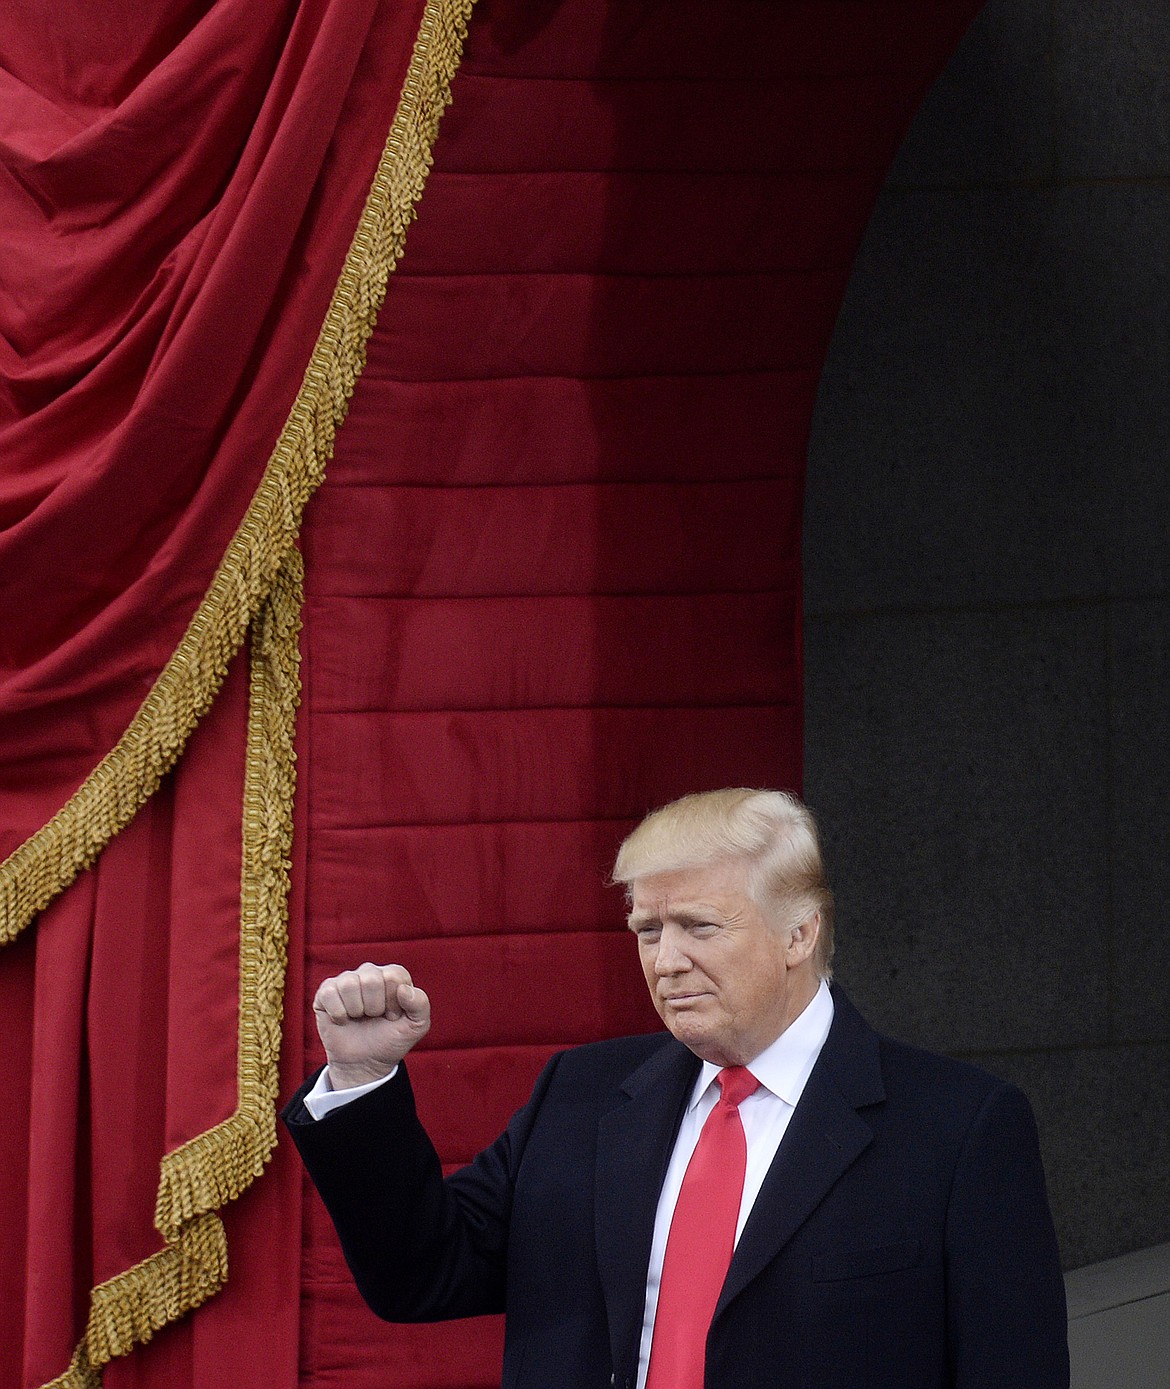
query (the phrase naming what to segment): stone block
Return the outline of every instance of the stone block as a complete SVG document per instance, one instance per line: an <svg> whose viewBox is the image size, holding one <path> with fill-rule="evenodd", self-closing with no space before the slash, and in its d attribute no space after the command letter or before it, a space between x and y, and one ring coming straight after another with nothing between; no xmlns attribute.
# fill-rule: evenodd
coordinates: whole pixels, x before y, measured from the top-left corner
<svg viewBox="0 0 1170 1389"><path fill-rule="evenodd" d="M874 1025L899 1037L941 1051L1086 1045L1106 1040L1109 951L1100 938L1108 920L1108 835L1102 833L1101 812L1108 777L1104 618L1099 605L1083 609L816 619L806 625L806 796L823 821L828 867L839 900L838 977Z"/></svg>
<svg viewBox="0 0 1170 1389"><path fill-rule="evenodd" d="M1170 47L1170 8L1161 0L1055 0L1052 66L1055 88L1058 172L1064 178L1164 177L1170 170L1170 69L1165 60Z"/></svg>
<svg viewBox="0 0 1170 1389"><path fill-rule="evenodd" d="M1021 188L885 193L878 207L854 272L821 383L810 450L805 526L806 605L811 614L905 607L1058 601L1104 594L1165 593L1169 569L1170 471L1163 460L1170 410L1165 381L1170 355L1170 269L1162 250L1170 206L1170 188L1135 185L1034 190Z"/></svg>
<svg viewBox="0 0 1170 1389"><path fill-rule="evenodd" d="M1050 62L1052 18L1048 0L992 0L983 8L924 101L897 156L888 179L889 184L921 186L940 183L956 186L1050 177L1054 171L1055 135Z"/></svg>
<svg viewBox="0 0 1170 1389"><path fill-rule="evenodd" d="M1167 1174L1170 1170L1170 1045L1081 1049L1013 1056L993 1055L972 1058L1020 1086L1028 1094L1036 1114L1054 1218L1066 1268L1075 1268L1170 1240L1170 1203L1167 1199Z"/></svg>
<svg viewBox="0 0 1170 1389"><path fill-rule="evenodd" d="M1118 1040L1170 1042L1170 798L1166 795L1170 779L1170 602L1163 600L1114 604L1111 612L1110 651L1112 782L1110 801L1114 951L1113 1028Z"/></svg>

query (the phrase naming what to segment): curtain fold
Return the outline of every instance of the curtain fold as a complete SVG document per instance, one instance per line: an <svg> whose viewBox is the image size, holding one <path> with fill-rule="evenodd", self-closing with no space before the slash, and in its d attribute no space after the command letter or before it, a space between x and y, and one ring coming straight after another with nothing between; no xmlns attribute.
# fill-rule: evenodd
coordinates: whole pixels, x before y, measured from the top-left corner
<svg viewBox="0 0 1170 1389"><path fill-rule="evenodd" d="M150 721L149 746L126 750L133 768L87 812L116 826L145 785L166 769L213 692L277 568L342 417L378 293L370 272L400 250L373 246L356 259L345 317L310 381L303 381L395 110L424 6L314 0L260 5L225 0L209 8L161 4L153 17L174 42L145 73L116 71L92 91L69 12L56 11L52 43L22 51L21 7L5 10L0 37L16 99L4 115L0 217L8 240L0 324L0 368L7 387L0 423L0 603L6 619L0 629L0 854L9 854L47 823L117 743L185 636L200 638ZM100 848L75 824L43 848L41 874L56 882ZM31 908L0 869L6 931L17 930ZM135 6L109 15L116 40L146 27ZM266 479L276 484L251 535L238 534ZM204 633L188 627L209 592L218 598ZM58 119L49 136L30 125L47 101ZM246 543L227 575L221 564L233 538ZM401 217L408 217L412 190L395 187ZM284 523L282 544L265 547L261 536Z"/></svg>

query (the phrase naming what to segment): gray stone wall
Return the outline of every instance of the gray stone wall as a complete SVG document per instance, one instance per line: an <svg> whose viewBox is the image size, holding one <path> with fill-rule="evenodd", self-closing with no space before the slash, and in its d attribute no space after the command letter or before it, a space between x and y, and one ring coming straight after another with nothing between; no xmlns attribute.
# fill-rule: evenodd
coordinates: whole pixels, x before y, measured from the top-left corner
<svg viewBox="0 0 1170 1389"><path fill-rule="evenodd" d="M878 203L835 334L813 429L806 518L806 797L822 815L840 906L839 978L877 1026L921 1045L967 1057L1023 1085L1037 1112L1065 1265L1070 1268L1170 1239L1170 622L1170 5L1164 0L991 0L918 115Z"/></svg>

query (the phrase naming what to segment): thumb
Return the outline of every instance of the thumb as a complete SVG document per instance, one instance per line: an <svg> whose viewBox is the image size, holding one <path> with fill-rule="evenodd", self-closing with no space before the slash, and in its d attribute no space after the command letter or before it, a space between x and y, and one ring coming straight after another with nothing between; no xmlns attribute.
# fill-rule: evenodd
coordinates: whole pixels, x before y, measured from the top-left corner
<svg viewBox="0 0 1170 1389"><path fill-rule="evenodd" d="M421 1023L429 1020L430 1008L429 998L425 992L411 984L403 983L398 986L397 1001L405 1016L413 1023Z"/></svg>

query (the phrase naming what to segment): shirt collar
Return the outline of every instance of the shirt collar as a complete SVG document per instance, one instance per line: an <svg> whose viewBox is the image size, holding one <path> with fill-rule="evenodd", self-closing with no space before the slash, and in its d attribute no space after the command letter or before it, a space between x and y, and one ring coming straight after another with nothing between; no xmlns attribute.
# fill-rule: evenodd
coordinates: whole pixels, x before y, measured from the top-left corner
<svg viewBox="0 0 1170 1389"><path fill-rule="evenodd" d="M835 1012L829 985L822 979L813 999L783 1033L746 1066L764 1088L795 1107L828 1034ZM704 1061L687 1109L696 1106L723 1067Z"/></svg>

